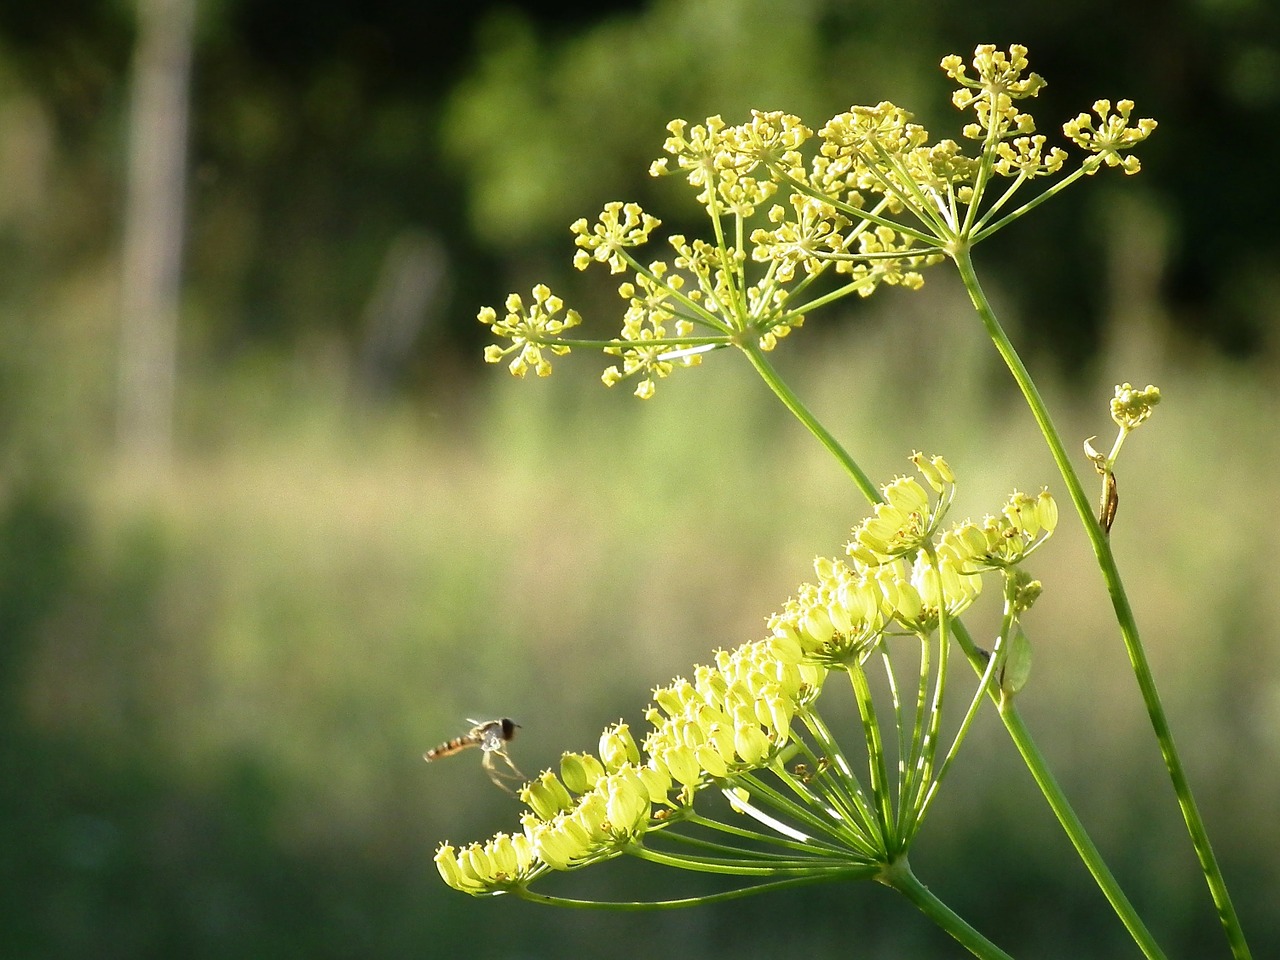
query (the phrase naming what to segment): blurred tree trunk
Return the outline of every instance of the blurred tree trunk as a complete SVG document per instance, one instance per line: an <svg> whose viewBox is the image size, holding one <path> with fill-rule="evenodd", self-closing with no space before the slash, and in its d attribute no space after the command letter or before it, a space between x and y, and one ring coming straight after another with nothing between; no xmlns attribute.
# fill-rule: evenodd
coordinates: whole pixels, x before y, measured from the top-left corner
<svg viewBox="0 0 1280 960"><path fill-rule="evenodd" d="M118 439L122 454L164 464L171 448L184 218L189 91L195 0L137 0L137 34L132 71L128 126L127 194L124 221L119 359Z"/></svg>

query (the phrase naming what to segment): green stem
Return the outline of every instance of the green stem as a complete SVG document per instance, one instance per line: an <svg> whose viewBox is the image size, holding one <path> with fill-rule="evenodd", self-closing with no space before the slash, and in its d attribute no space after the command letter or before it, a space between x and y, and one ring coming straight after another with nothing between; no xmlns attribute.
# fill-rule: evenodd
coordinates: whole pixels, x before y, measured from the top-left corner
<svg viewBox="0 0 1280 960"><path fill-rule="evenodd" d="M1009 369L1043 435L1091 543L1109 593L1122 637L1194 848L1235 960L1248 960L1251 955L1174 742L1136 624L1106 533L1093 515L1092 506L1042 398L1031 377L999 323L979 283L967 246L960 246L951 253L973 303L991 339Z"/></svg>
<svg viewBox="0 0 1280 960"><path fill-rule="evenodd" d="M869 844L874 851L883 851L874 844L880 834L879 823L870 801L832 734L816 711L806 710L799 718L822 751L821 756L816 755L803 740L798 740L813 765L814 773L810 785L798 782L780 766L775 772L801 798L816 798L815 806L829 805L835 812L828 815L838 822L847 823L852 843L861 850L862 843ZM833 769L822 769L822 762L828 762Z"/></svg>
<svg viewBox="0 0 1280 960"><path fill-rule="evenodd" d="M808 409L780 376L754 340L738 344L757 372L782 403L819 441L836 459L849 475L862 494L872 503L879 503L882 499L878 489L845 449Z"/></svg>
<svg viewBox="0 0 1280 960"><path fill-rule="evenodd" d="M1165 955L1116 881L1049 768L1010 697L1000 695L993 690L1002 720L1024 762L1084 864L1132 938L1149 960L1164 960Z"/></svg>
<svg viewBox="0 0 1280 960"><path fill-rule="evenodd" d="M762 780L747 773L740 773L730 779L730 783L743 785L752 794L764 798L771 807L780 814L784 813L809 828L815 833L824 833L842 844L865 845L866 838L856 822L828 816L824 818L805 805L797 803ZM789 824L782 824L792 829L797 829Z"/></svg>
<svg viewBox="0 0 1280 960"><path fill-rule="evenodd" d="M682 818L680 822L763 844L772 844L791 850L810 854L815 850L822 850L834 857L847 854L847 848L826 842L811 836L803 843L776 835L746 829L704 817L696 813L690 813ZM725 850L738 850L742 849L686 835L674 830L663 831L662 837L703 847ZM784 858L785 854L772 854ZM754 853L763 856L768 854Z"/></svg>
<svg viewBox="0 0 1280 960"><path fill-rule="evenodd" d="M897 818L894 813L893 799L888 783L888 770L874 703L866 677L858 667L848 671L864 730L864 735L868 756L868 775L872 798L878 809L878 824L884 849L891 855L901 849L899 838L896 834Z"/></svg>
<svg viewBox="0 0 1280 960"><path fill-rule="evenodd" d="M936 924L960 943L975 956L987 960L1013 960L1009 955L987 939L941 901L913 875L905 855L883 869L877 880L902 894Z"/></svg>
<svg viewBox="0 0 1280 960"><path fill-rule="evenodd" d="M935 796L962 744L985 696L990 688L1001 650L1002 638L998 637L986 667L980 674L979 682L969 706L937 774L928 785L927 791L918 803L911 835L924 819Z"/></svg>

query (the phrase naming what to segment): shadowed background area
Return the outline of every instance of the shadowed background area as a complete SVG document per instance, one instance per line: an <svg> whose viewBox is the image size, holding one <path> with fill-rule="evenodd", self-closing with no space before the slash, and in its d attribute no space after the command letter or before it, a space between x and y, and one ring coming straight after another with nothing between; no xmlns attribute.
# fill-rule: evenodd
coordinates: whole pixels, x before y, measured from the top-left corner
<svg viewBox="0 0 1280 960"><path fill-rule="evenodd" d="M1159 383L1166 402L1125 448L1113 540L1184 759L1256 956L1279 955L1280 747L1280 577L1271 556L1280 456L1274 161L1280 118L1280 14L1264 1L1046 5L734 0L574 5L266 0L75 2L0 7L0 952L12 957L628 957L656 949L675 957L957 956L959 948L884 889L822 886L714 908L659 914L578 913L460 896L438 880L434 848L517 828L518 804L492 787L471 755L425 766L421 752L481 719L508 714L522 725L511 756L528 774L594 742L621 715L639 729L651 689L761 632L819 555L836 554L864 506L837 467L727 352L664 382L647 404L600 386L596 358L571 355L548 381L521 383L482 363L477 308L545 280L605 336L621 313L614 277L572 272L569 224L613 199L637 199L675 232L703 229L685 184L646 177L672 117L741 119L751 107L797 112L813 127L850 104L893 99L940 137L960 135L939 59L982 42L1023 43L1049 86L1030 107L1046 134L1105 96L1160 120L1137 177L1091 177L977 251L978 270L1072 444L1113 431L1105 408L1115 382ZM956 517L994 511L1011 489L1064 491L958 283L938 266L918 294L892 290L813 318L775 353L792 385L876 479L904 472L914 449L945 454L960 477ZM1046 590L1029 621L1036 659L1022 709L1097 843L1171 957L1226 955L1088 546L1065 513L1057 537L1032 563ZM911 858L923 881L1013 955L1126 958L1135 952L1054 823L993 714L978 721ZM716 890L717 882L620 864L561 878L567 894L623 900ZM990 606L970 620L979 636L998 616Z"/></svg>

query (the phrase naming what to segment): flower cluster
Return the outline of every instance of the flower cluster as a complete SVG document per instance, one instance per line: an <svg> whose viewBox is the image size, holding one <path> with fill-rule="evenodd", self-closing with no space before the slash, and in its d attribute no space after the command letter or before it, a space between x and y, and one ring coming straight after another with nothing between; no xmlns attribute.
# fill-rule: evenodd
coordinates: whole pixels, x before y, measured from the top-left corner
<svg viewBox="0 0 1280 960"><path fill-rule="evenodd" d="M646 243L661 222L633 203L609 202L594 225L582 218L572 225L578 270L602 262L613 273L633 273L617 290L628 305L620 335L609 340L564 342L560 335L578 320L572 312L561 322L509 302L506 322L496 323L493 309L482 309L479 319L512 344L487 348L491 363L514 352L510 370L521 377L531 367L544 376L551 368L542 351L563 354L572 346L590 346L623 359L601 376L607 386L634 378L637 397L652 397L657 381L716 347L733 346L745 351L770 350L815 308L850 294L866 297L883 285L918 289L923 283L922 269L981 241L1071 182L1107 164L1134 174L1140 165L1130 151L1155 129L1155 120L1131 121L1132 101L1097 101L1093 110L1063 125L1065 136L1090 154L1075 171L1059 178L1034 199L1001 216L1013 194L1027 183L1064 174L1067 151L1050 145L1018 103L1037 96L1046 81L1027 69L1026 47L1014 44L1006 52L986 43L977 47L968 66L956 55L945 57L940 66L959 86L951 98L957 109L974 111L977 120L963 128L964 136L982 142L976 154L968 156L953 139L936 140L904 109L890 102L849 108L815 132L797 117L780 111L753 111L747 122L733 126L717 115L695 124L679 118L668 123L663 158L651 164L651 175L683 174L709 217L711 239L667 238L676 255L670 261L638 259L632 250ZM992 200L988 185L999 177L1012 181ZM835 277L836 289L813 287L822 275ZM545 313L556 314L561 304L552 297Z"/></svg>
<svg viewBox="0 0 1280 960"><path fill-rule="evenodd" d="M1076 144L1096 155L1102 161L1085 167L1086 172L1093 174L1103 162L1108 166L1120 166L1128 176L1140 172L1140 162L1137 157L1126 152L1148 138L1158 125L1154 119L1139 119L1135 127L1130 125L1130 116L1134 106L1133 100L1121 100L1116 105L1116 112L1112 114L1110 101L1101 98L1092 105L1098 120L1097 127L1089 114L1083 113L1063 126L1064 133Z"/></svg>
<svg viewBox="0 0 1280 960"><path fill-rule="evenodd" d="M979 119L978 124L965 128L965 136L980 140L986 135L1012 129L1025 134L1033 132L1035 122L1029 115L1019 112L1012 101L1036 97L1046 82L1034 72L1024 74L1028 65L1026 46L1013 44L1007 54L989 43L977 46L972 63L978 77L971 78L958 55L951 55L942 59L941 66L950 78L960 83L961 87L953 93L952 102L959 110L974 107Z"/></svg>
<svg viewBox="0 0 1280 960"><path fill-rule="evenodd" d="M551 374L551 361L543 354L544 349L556 355L568 354L570 347L554 342L567 330L579 324L582 320L576 311L568 310L562 317L558 316L564 308L563 301L551 293L547 285L539 284L532 289L533 303L526 310L523 299L518 293L511 293L506 300L506 316L499 322L495 309L488 307L480 309L478 319L489 327L493 333L510 341L509 346L489 345L484 352L485 362L496 363L514 353L508 368L513 375L523 378L531 366L540 377Z"/></svg>
<svg viewBox="0 0 1280 960"><path fill-rule="evenodd" d="M1047 492L1033 498L1015 493L998 516L938 531L954 492L954 477L944 459L916 454L912 458L934 498L915 479L897 478L883 488L885 502L854 530L849 549L851 563L826 558L814 562L817 576L769 620L770 636L716 654L713 664L695 667L691 680L682 678L655 690L646 716L650 729L640 745L621 720L603 731L597 754L565 753L557 773L548 770L523 787L519 795L527 806L519 835L502 834L460 849L442 843L435 857L440 874L451 887L475 895L523 891L544 872L574 869L629 853L656 859L648 841L691 822L711 823L694 810L696 800L709 786L729 797L732 808L794 841L811 839L760 807L795 813L794 803L759 778L767 772L820 815L800 816L801 823L837 819L827 830L845 845L806 849L787 869L807 869L823 856L847 864L878 862L874 838L889 834L869 823L855 829L845 822L877 816L874 804L860 804L861 787L816 712L816 702L832 670L856 674L867 654L891 634L907 632L927 642L942 616L955 616L979 595L982 573L1017 563L1051 533L1057 513ZM812 785L807 763L789 769L783 765L798 753L824 772L832 762L848 784L827 790ZM664 853L663 862L681 866L692 862ZM810 747L809 736L820 736L821 747Z"/></svg>
<svg viewBox="0 0 1280 960"><path fill-rule="evenodd" d="M626 271L624 250L647 243L650 233L661 223L658 219L642 211L638 204L614 201L607 204L594 227L590 226L585 218L581 218L571 225L571 232L575 234L575 242L579 249L573 262L579 270L585 269L592 261L607 263L612 274Z"/></svg>
<svg viewBox="0 0 1280 960"><path fill-rule="evenodd" d="M1046 490L1034 497L1015 491L997 516L959 522L943 532L938 529L954 493L954 479L945 460L914 455L912 459L940 499L931 504L925 491L915 479L901 476L882 488L884 500L855 530L845 550L852 563L823 558L815 562L816 582L807 584L769 622L776 641L783 650L799 649L804 657L834 668L862 662L887 629L895 627L917 633L935 630L942 615L957 617L980 596L983 572L1017 566L1052 534L1057 522L1056 503Z"/></svg>
<svg viewBox="0 0 1280 960"><path fill-rule="evenodd" d="M696 793L717 780L767 765L789 740L791 719L817 694L823 673L815 666L777 659L770 641L758 641L717 655L715 666L697 666L692 683L682 678L654 691L654 702L646 714L653 728L645 740L643 757L625 722L610 726L601 737L599 755L567 753L561 759L559 775L547 770L521 790L520 797L530 808L522 818L523 834L513 837L503 834L458 850L446 843L438 848L435 860L444 880L455 889L476 895L520 889L546 870L570 870L611 858L635 849L648 829L665 829L690 807Z"/></svg>

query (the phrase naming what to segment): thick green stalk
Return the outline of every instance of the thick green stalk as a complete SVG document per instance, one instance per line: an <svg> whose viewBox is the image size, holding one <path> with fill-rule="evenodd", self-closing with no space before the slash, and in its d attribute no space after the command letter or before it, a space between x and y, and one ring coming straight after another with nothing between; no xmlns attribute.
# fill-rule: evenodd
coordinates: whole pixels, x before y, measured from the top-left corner
<svg viewBox="0 0 1280 960"><path fill-rule="evenodd" d="M1093 514L1093 507L1074 468L1048 410L1031 377L997 319L979 283L967 246L960 246L951 253L973 303L991 339L1011 373L1043 435L1091 543L1111 599L1122 637L1194 848L1235 960L1248 960L1251 955L1175 745L1127 596L1106 534Z"/></svg>
<svg viewBox="0 0 1280 960"><path fill-rule="evenodd" d="M973 954L984 960L1013 960L1009 955L983 936L935 896L912 872L904 854L882 870L877 879L905 896L920 910Z"/></svg>
<svg viewBox="0 0 1280 960"><path fill-rule="evenodd" d="M1053 775L1025 725L1011 698L992 691L997 700L1000 715L1010 736L1041 791L1080 857L1117 915L1148 960L1164 960L1165 955L1118 884Z"/></svg>

